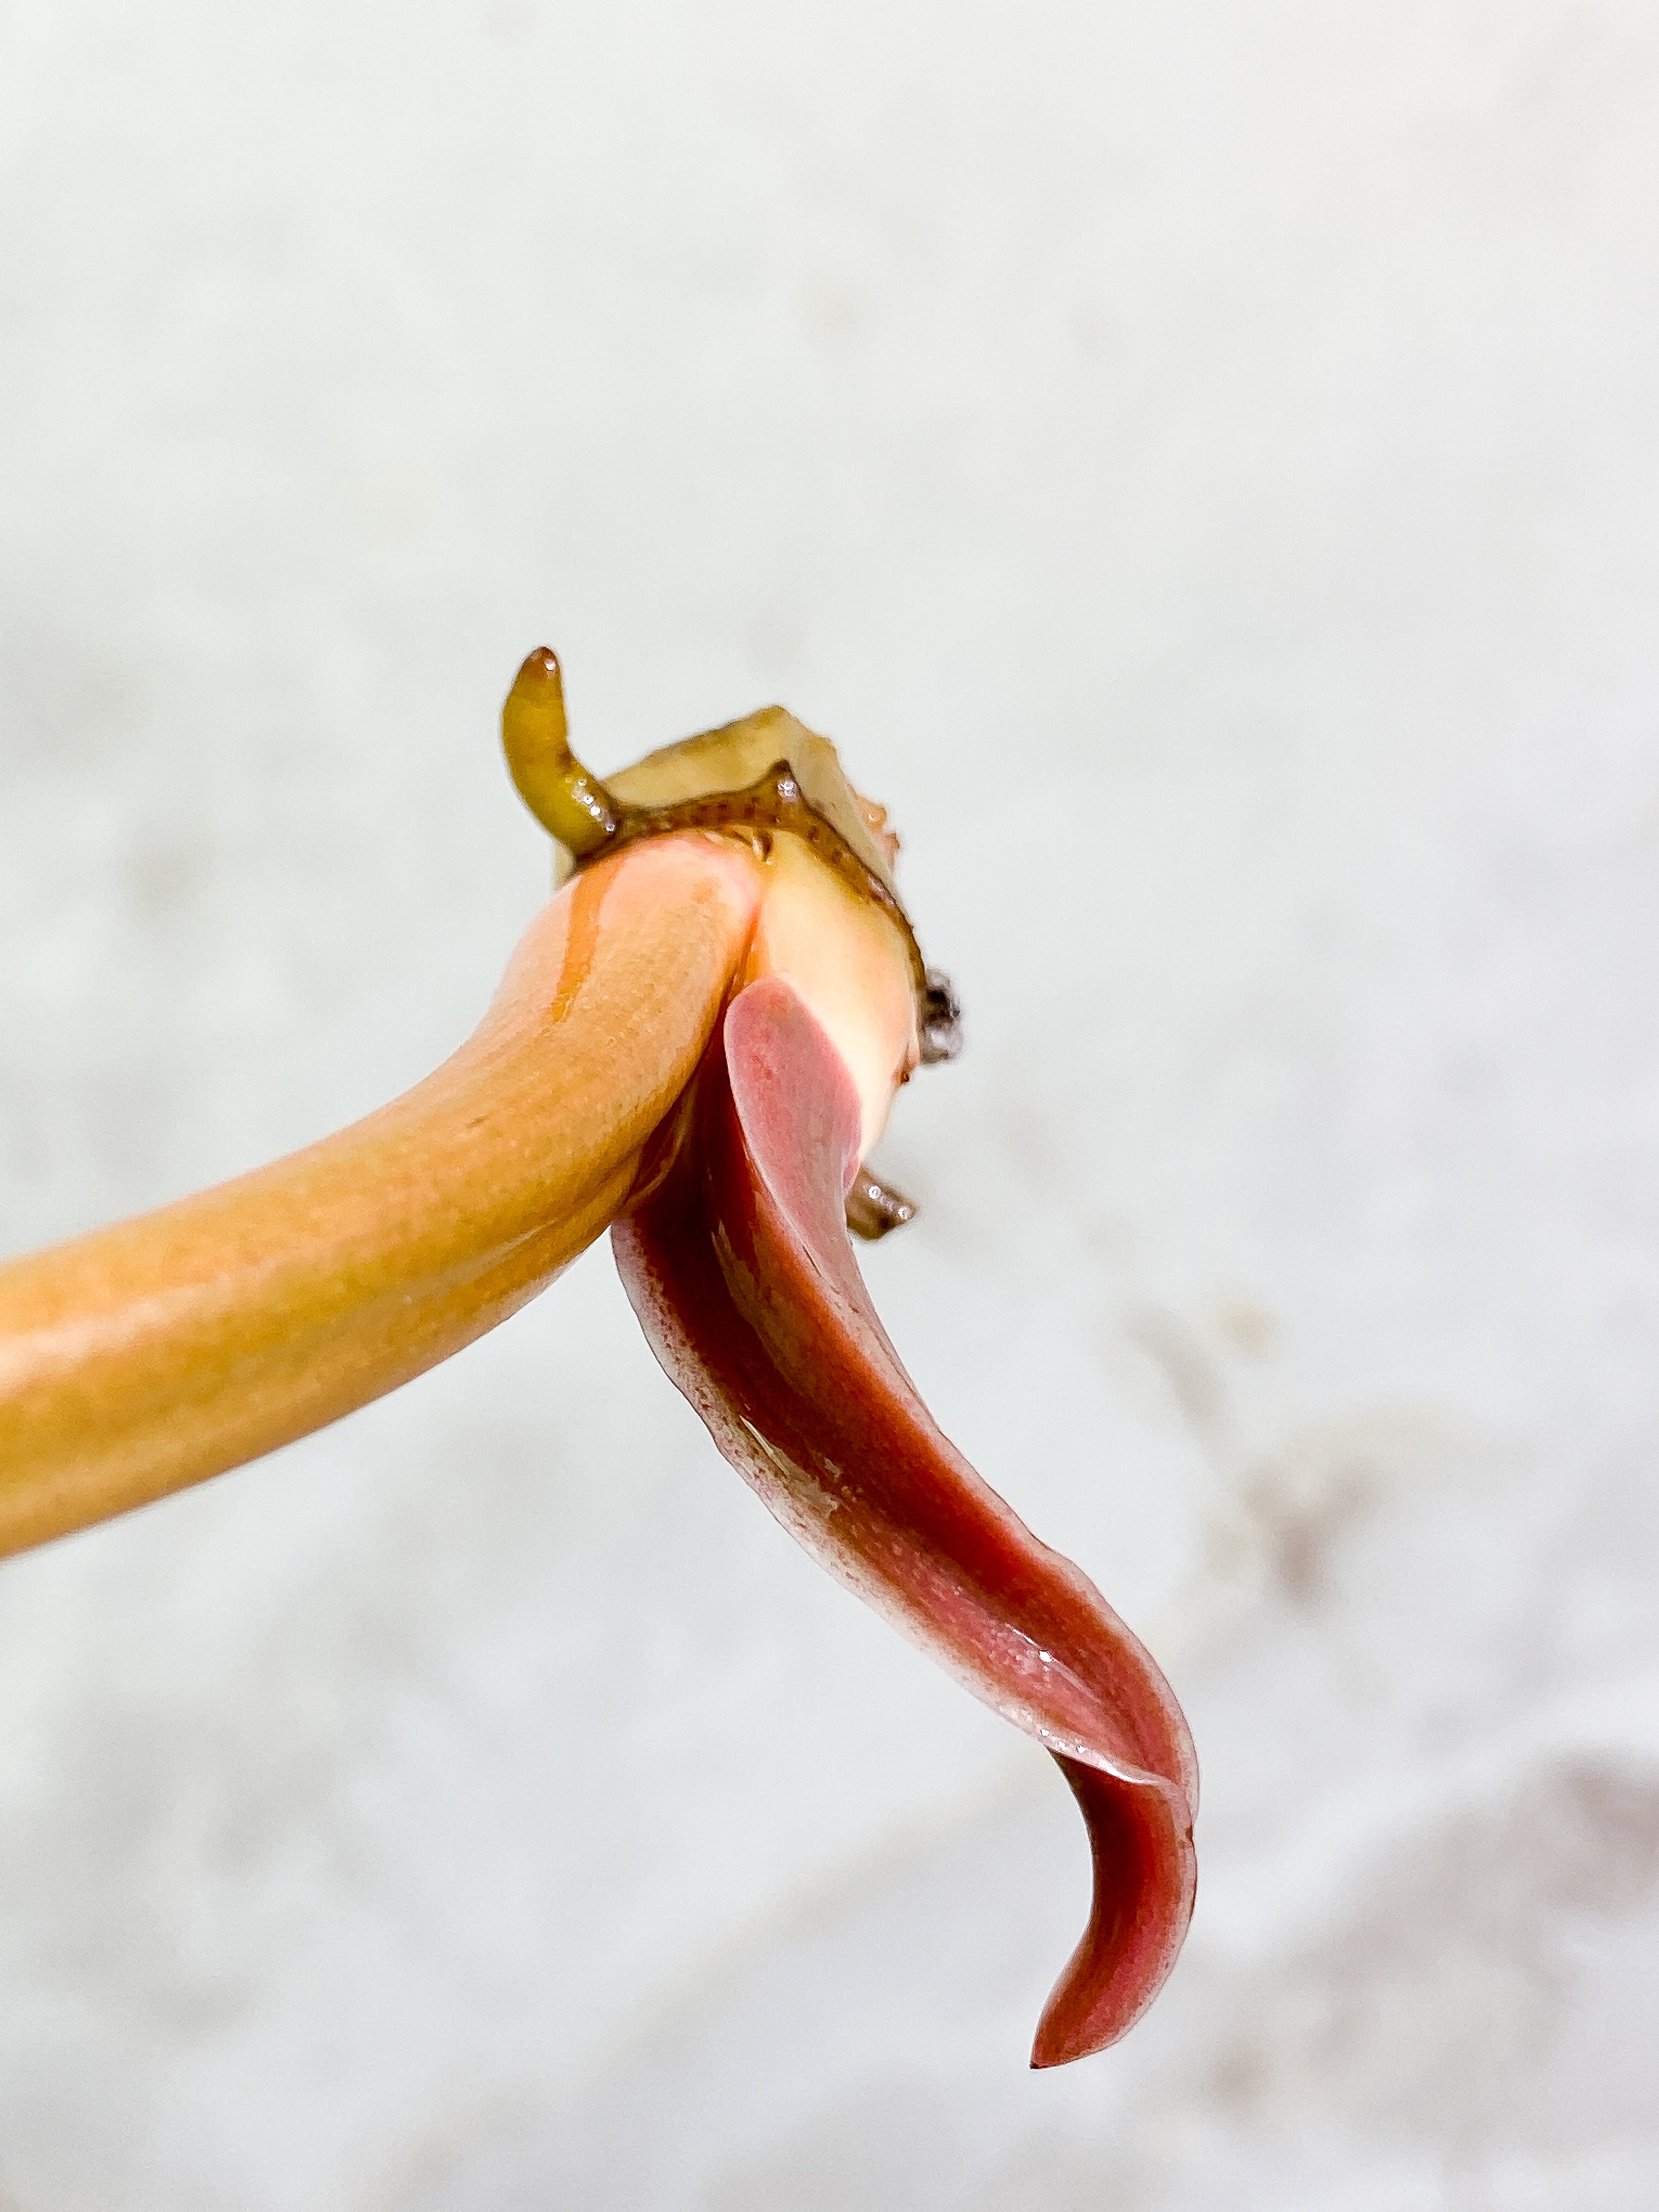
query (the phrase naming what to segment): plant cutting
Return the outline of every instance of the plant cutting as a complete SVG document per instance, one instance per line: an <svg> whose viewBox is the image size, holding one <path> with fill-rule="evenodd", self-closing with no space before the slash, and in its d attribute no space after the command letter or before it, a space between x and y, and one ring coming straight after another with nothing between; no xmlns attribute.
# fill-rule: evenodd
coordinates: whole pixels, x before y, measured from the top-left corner
<svg viewBox="0 0 1659 2212"><path fill-rule="evenodd" d="M1054 1756L1081 1808L1092 1846L1094 1896L1086 1930L1042 2014L1031 2063L1053 2065L1106 2046L1139 2019L1173 1966L1193 1909L1196 1765L1185 1722L1156 1664L1079 1570L1040 1543L953 1448L928 1415L873 1311L848 1234L883 1235L913 1211L867 1165L896 1094L919 1066L954 1054L960 1018L950 986L925 963L893 877L897 841L846 779L833 746L775 707L666 748L601 782L570 751L559 664L544 648L526 659L502 712L505 752L519 792L556 842L558 889L521 939L479 1029L432 1077L366 1120L255 1173L0 1268L0 1549L16 1550L91 1524L270 1451L410 1379L514 1311L609 1226L621 1279L657 1358L767 1508L828 1570Z"/></svg>

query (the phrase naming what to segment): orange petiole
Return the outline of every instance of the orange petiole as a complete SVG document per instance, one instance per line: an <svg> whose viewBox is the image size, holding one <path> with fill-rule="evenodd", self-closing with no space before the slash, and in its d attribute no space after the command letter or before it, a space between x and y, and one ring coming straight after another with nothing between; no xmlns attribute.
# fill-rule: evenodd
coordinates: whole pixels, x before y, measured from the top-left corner
<svg viewBox="0 0 1659 2212"><path fill-rule="evenodd" d="M84 1527L266 1453L385 1393L461 1348L532 1297L610 1224L635 1179L642 1151L693 1073L752 938L764 880L754 855L732 844L693 836L637 847L575 880L538 915L520 942L482 1024L454 1055L414 1090L360 1122L270 1166L143 1216L0 1267L0 1552L14 1551Z"/></svg>

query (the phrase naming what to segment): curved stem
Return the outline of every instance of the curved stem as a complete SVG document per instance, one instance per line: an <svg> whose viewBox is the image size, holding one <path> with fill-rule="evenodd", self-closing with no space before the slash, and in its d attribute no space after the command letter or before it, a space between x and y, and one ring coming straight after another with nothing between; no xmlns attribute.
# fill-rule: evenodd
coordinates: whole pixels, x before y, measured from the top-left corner
<svg viewBox="0 0 1659 2212"><path fill-rule="evenodd" d="M0 1554L82 1528L270 1451L387 1391L460 1348L526 1302L604 1229L629 1192L645 1144L691 1078L744 957L762 894L760 866L742 848L696 836L643 843L581 875L543 911L520 944L483 1023L427 1081L365 1120L274 1164L149 1214L0 1267Z"/></svg>

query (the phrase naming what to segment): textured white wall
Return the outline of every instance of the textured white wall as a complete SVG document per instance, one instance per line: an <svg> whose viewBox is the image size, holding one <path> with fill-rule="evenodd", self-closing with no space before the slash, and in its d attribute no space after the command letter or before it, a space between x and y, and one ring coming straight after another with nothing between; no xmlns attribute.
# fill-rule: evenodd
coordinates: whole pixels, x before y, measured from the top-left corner
<svg viewBox="0 0 1659 2212"><path fill-rule="evenodd" d="M334 1127L423 1073L469 1028L544 882L545 849L497 766L494 717L521 653L553 641L596 767L776 696L830 733L905 830L913 910L969 1002L969 1055L906 1094L884 1157L926 1212L866 1264L892 1334L948 1428L1042 1533L1075 1553L1169 1662L1205 1758L1204 1888L1188 1954L1159 2010L1121 2051L1054 2077L1024 2072L1029 2030L1084 1912L1082 1836L1051 1769L815 1575L718 1462L639 1341L602 1247L499 1335L386 1403L249 1471L0 1571L0 2197L18 2212L1620 2212L1659 2201L1659 15L1641 0L1159 0L1158 6L504 0L246 9L64 0L0 25L0 1248L18 1250L221 1176Z"/></svg>

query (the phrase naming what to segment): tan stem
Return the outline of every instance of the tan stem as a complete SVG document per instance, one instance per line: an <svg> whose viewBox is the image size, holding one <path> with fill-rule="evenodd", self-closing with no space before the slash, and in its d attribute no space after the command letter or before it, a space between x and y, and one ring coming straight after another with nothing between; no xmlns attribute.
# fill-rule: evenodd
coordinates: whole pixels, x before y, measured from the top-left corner
<svg viewBox="0 0 1659 2212"><path fill-rule="evenodd" d="M482 1025L454 1055L416 1089L362 1121L272 1165L132 1220L0 1267L0 1553L15 1551L101 1520L274 1449L389 1390L462 1347L524 1304L605 1227L630 1188L643 1147L691 1076L749 941L762 893L761 866L744 849L699 836L639 845L582 874L545 908L520 942Z"/></svg>

